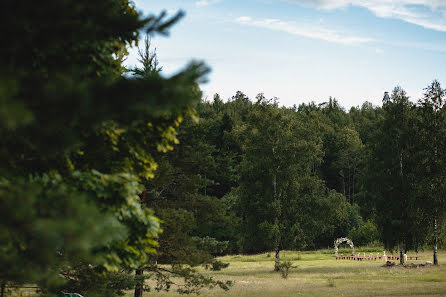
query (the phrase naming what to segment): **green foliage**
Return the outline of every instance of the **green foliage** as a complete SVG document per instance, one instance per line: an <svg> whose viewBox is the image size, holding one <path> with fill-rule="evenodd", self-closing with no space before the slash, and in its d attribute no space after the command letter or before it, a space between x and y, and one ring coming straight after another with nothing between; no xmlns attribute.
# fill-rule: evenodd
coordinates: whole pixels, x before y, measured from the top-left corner
<svg viewBox="0 0 446 297"><path fill-rule="evenodd" d="M138 61L141 65L141 68L136 67L132 70L133 74L140 77L144 77L149 76L154 74L158 74L162 71L162 67L159 66L159 64L156 53L156 49L151 52L151 40L149 35L146 35L144 41L144 47L142 48L138 47L138 54L139 58Z"/></svg>
<svg viewBox="0 0 446 297"><path fill-rule="evenodd" d="M278 269L280 272L281 276L283 279L287 279L290 269L294 269L298 267L291 264L293 263L289 261L285 261L283 262L282 262L277 265Z"/></svg>
<svg viewBox="0 0 446 297"><path fill-rule="evenodd" d="M154 291L158 292L175 290L178 294L199 294L202 288L213 288L217 287L227 291L232 285L232 281L223 281L217 280L212 277L205 276L194 269L177 264L173 265L169 268L156 265L148 265L144 274L135 276L131 274L131 270L125 270L104 274L93 268L89 265L81 264L62 271L62 273L68 280L60 290L68 292L81 292L85 296L91 296L95 297L106 296L116 297L126 295L125 291L131 290L138 286L142 286L143 292L149 292ZM210 266L212 270L220 270L212 268L225 268L230 264L215 261L215 266ZM180 284L173 280L179 278L183 279Z"/></svg>
<svg viewBox="0 0 446 297"><path fill-rule="evenodd" d="M37 283L45 293L57 292L62 282L69 279L72 287L76 281L79 288L88 289L88 295L112 296L113 283L119 283L117 271L123 268L137 268L146 263L155 250L160 229L159 222L152 211L141 204L139 196L144 190L144 181L152 177L157 166L155 154L170 151L177 142L177 128L185 116L193 114L191 107L202 96L197 86L208 70L202 63L193 63L172 77L163 77L156 71L145 71L132 76L122 75L125 70L121 63L128 47L137 44L140 32L167 34L169 26L181 18L182 12L169 19L165 15L143 17L128 0L97 2L64 0L42 5L33 1L25 0L17 2L5 2L0 5L0 21L5 29L4 47L0 49L0 137L2 141L0 152L0 207L3 215L0 221L0 279L13 283ZM80 272L90 270L91 279L82 278ZM93 287L86 286L90 280ZM132 287L130 283L121 288Z"/></svg>
<svg viewBox="0 0 446 297"><path fill-rule="evenodd" d="M225 263L221 261L215 260L213 260L210 264L206 264L205 267L207 269L209 269L213 271L220 271L220 270L228 267L229 265L229 263Z"/></svg>
<svg viewBox="0 0 446 297"><path fill-rule="evenodd" d="M240 144L244 152L241 168L239 192L239 209L242 220L242 252L253 252L267 250L295 242L302 230L299 225L300 221L296 222L297 212L299 208L299 192L304 191L311 172L312 165L320 160L320 144L317 138L306 125L304 121L296 117L291 110L280 108L274 103L259 95L258 100L249 114L245 125L241 126L237 132Z"/></svg>
<svg viewBox="0 0 446 297"><path fill-rule="evenodd" d="M154 248L158 246L156 240L159 230L159 224L158 219L154 217L153 213L150 209L146 209L141 206L140 199L138 195L143 189L136 176L128 173L106 174L102 174L94 170L90 172L84 172L74 171L72 174L75 185L84 192L89 193L98 200L99 208L113 214L126 228L128 236L117 241L107 247L108 253L106 264L104 264L107 269L115 271L122 265L125 267L137 268L141 263L145 263L148 259L148 254L156 252Z"/></svg>
<svg viewBox="0 0 446 297"><path fill-rule="evenodd" d="M435 81L425 89L424 98L419 101L419 116L417 120L418 137L419 139L415 146L418 150L417 159L417 172L421 171L425 174L420 175L417 180L417 190L420 201L424 201L420 205L425 213L428 214L431 224L435 218L440 218L445 209L446 203L444 196L446 192L445 184L443 180L446 175L446 171L445 167L446 161L446 152L444 148L446 141L445 133L446 129L446 91L442 89L439 81Z"/></svg>
<svg viewBox="0 0 446 297"><path fill-rule="evenodd" d="M364 146L359 134L352 124L350 116L341 108L336 100L330 98L329 102L323 105L319 112L322 125L321 133L324 147L324 159L321 165L320 173L321 177L325 180L328 188L333 189L343 194L352 205L355 201L355 197L361 190L359 182L362 174L361 166L363 165Z"/></svg>
<svg viewBox="0 0 446 297"><path fill-rule="evenodd" d="M163 291L169 291L172 286L176 286L176 292L180 294L199 294L201 289L206 287L211 289L217 287L227 291L232 285L232 281L223 281L217 280L213 277L204 276L203 274L199 273L194 269L180 265L172 265L171 269L155 266L148 267L149 272L149 278L155 281L154 289L158 292ZM182 283L178 284L171 280L174 277L182 277ZM145 290L150 290L147 286Z"/></svg>
<svg viewBox="0 0 446 297"><path fill-rule="evenodd" d="M384 97L382 108L365 103L346 112L333 97L319 106L313 103L292 108L279 107L277 98L268 100L260 93L253 104L240 90L226 103L216 94L212 102L200 102L201 94L198 86L209 69L201 63L192 63L172 77L163 77L149 38L153 34L167 34L169 27L183 16L182 11L169 19L165 13L143 17L129 0L100 2L63 0L44 5L34 1L24 0L0 3L0 23L4 29L4 45L0 50L0 209L0 280L9 284L36 283L48 296L62 288L83 292L88 296L119 296L125 290L143 285L144 278L152 278L155 290L169 290L174 284L172 277L183 277L178 293L197 293L202 287L219 287L226 290L230 284L200 274L191 267L201 265L217 271L227 265L214 259L218 255L240 251L248 253L287 249L306 249L331 245L334 238L350 235L356 244L364 245L381 238L387 248L402 246L415 249L429 242L436 243L444 230L432 227L444 222L446 210L446 132L445 91L436 80L428 87L422 100L413 105L403 89L398 87ZM140 32L147 33L140 55L141 67L128 71L122 64L129 46L137 46ZM130 275L132 269L146 269L147 275L135 277ZM282 262L287 275L291 266Z"/></svg>
<svg viewBox="0 0 446 297"><path fill-rule="evenodd" d="M369 188L375 195L375 207L378 211L376 221L386 248L390 249L398 245L405 245L409 248L417 247L418 243L416 227L417 221L413 219L413 215L410 202L414 199L413 190L414 166L415 162L413 144L415 131L412 123L415 116L414 106L409 100L405 91L398 87L393 90L390 97L385 97L383 105L383 120L379 124L379 129L377 133L371 156Z"/></svg>
<svg viewBox="0 0 446 297"><path fill-rule="evenodd" d="M104 274L96 270L89 265L83 264L78 264L78 265L64 269L61 273L66 277L67 281L59 290L65 292L82 292L82 296L88 296L97 297L108 296L113 297L124 296L126 290L134 289L137 283L145 280L147 277L143 276L135 277L127 271L112 272Z"/></svg>
<svg viewBox="0 0 446 297"><path fill-rule="evenodd" d="M185 120L179 130L178 137L179 143L176 149L160 157L159 166L154 179L147 182L147 205L153 208L162 221L163 233L160 237L161 244L157 258L160 263L178 263L194 265L209 264L213 262L213 256L220 255L226 252L231 241L234 246L234 235L236 228L234 224L237 220L234 215L230 213L230 204L222 197L230 187L234 163L231 157L221 156L215 145L223 142L222 119L221 115L215 115L213 109L205 103L201 103L196 106L199 117L198 122L190 119Z"/></svg>
<svg viewBox="0 0 446 297"><path fill-rule="evenodd" d="M373 222L369 220L362 225L357 228L353 227L348 234L348 238L349 238L354 242L355 246L362 246L367 245L379 240L379 232L376 225Z"/></svg>
<svg viewBox="0 0 446 297"><path fill-rule="evenodd" d="M59 268L72 259L84 259L93 264L103 264L106 254L101 249L116 240L125 240L127 231L111 213L102 213L94 206L88 193L79 191L73 186L62 181L59 175L46 175L41 178L33 178L32 182L27 179L17 179L13 182L3 178L0 183L0 220L1 224L0 241L1 246L0 261L0 279L21 283L30 282L59 283ZM93 254L94 249L99 252Z"/></svg>
<svg viewBox="0 0 446 297"><path fill-rule="evenodd" d="M207 251L213 255L222 255L227 248L229 242L227 241L222 242L208 236L207 236L203 238L199 237L193 237L196 242L198 248Z"/></svg>

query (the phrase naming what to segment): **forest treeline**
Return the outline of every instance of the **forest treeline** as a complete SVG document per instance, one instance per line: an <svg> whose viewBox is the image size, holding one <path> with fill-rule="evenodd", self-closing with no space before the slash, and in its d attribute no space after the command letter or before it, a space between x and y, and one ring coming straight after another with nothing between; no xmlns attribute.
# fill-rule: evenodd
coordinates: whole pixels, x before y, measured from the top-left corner
<svg viewBox="0 0 446 297"><path fill-rule="evenodd" d="M64 292L77 292L89 297L124 296L126 290L135 289L135 297L141 297L144 290L169 291L174 285L179 294L196 293L203 288L229 289L232 284L198 272L194 267L199 265L217 271L228 265L215 259L216 255L275 251L278 265L282 249L311 249L329 247L338 236L350 236L358 246L381 240L389 248L414 249L436 245L444 239L446 158L446 121L445 92L436 80L426 88L424 97L414 103L400 87L384 96L382 108L367 103L346 112L334 98L323 104L304 104L290 108L280 107L277 98L269 99L261 95L250 99L239 91L225 103L217 94L212 101L203 101L199 86L210 69L202 62L191 62L175 75L164 76L148 40L141 42L141 35L167 35L172 25L185 16L182 11L170 16L166 13L144 15L128 0L89 1L85 0L50 0L45 6L35 0L1 1L0 20L3 30L0 60L0 296L19 296L12 291L23 286L36 286L40 296L59 296ZM140 65L130 70L123 62L131 46L140 46Z"/></svg>
<svg viewBox="0 0 446 297"><path fill-rule="evenodd" d="M166 224L160 239L173 242L183 234L201 238L208 237L227 244L226 249L215 253L254 253L274 250L278 252L283 249L310 249L331 247L335 238L349 236L356 245L365 245L377 241L383 242L388 249L416 250L436 244L439 239L445 212L444 183L446 154L446 121L445 92L437 80L425 89L424 97L413 103L402 88L397 87L390 93L384 93L382 107L366 102L347 111L333 97L321 104L309 103L289 108L280 106L277 98L267 99L261 94L251 100L240 91L224 103L217 93L212 100L200 102L196 107L199 117L198 123L187 119L179 129L179 144L174 151L159 156L159 167L148 187L148 203Z"/></svg>

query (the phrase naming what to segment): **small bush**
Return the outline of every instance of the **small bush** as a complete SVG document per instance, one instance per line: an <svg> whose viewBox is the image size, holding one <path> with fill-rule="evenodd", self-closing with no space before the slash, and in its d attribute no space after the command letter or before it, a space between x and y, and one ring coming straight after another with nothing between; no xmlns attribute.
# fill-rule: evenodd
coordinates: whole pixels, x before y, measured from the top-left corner
<svg viewBox="0 0 446 297"><path fill-rule="evenodd" d="M209 269L213 271L220 271L220 270L228 267L229 265L229 263L225 263L217 260L215 260L210 263L211 264L206 264L205 267L205 269Z"/></svg>
<svg viewBox="0 0 446 297"><path fill-rule="evenodd" d="M277 267L278 268L280 273L281 273L282 278L286 279L288 278L289 270L295 268L297 268L297 266L293 266L291 262L290 261L286 261L278 264Z"/></svg>
<svg viewBox="0 0 446 297"><path fill-rule="evenodd" d="M328 285L328 287L335 287L336 286L335 283L334 279L330 278L327 279Z"/></svg>

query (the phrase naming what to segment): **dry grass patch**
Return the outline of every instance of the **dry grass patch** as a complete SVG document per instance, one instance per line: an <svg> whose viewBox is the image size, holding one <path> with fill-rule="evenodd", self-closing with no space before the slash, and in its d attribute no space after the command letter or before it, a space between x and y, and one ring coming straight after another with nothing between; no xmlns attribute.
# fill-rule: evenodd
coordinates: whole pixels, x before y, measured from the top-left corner
<svg viewBox="0 0 446 297"><path fill-rule="evenodd" d="M279 273L273 271L274 263L274 258L267 253L255 255L235 255L218 258L221 262L229 262L231 266L221 271L213 272L198 268L202 273L223 280L231 280L235 283L228 293L218 289L202 291L202 296L267 297L316 296L392 296L431 295L446 296L446 262L444 266L432 267L407 268L399 266L388 268L383 266L383 261L363 261L335 260L333 255L321 252L296 252L286 251L281 253L281 261L289 261L298 267L289 271L288 279L283 279ZM180 296L173 291L172 292L148 293L144 296ZM431 252L421 253L419 261L408 261L416 263L421 263L431 259ZM446 261L446 252L440 252L440 264L443 258ZM134 296L130 291L126 297Z"/></svg>

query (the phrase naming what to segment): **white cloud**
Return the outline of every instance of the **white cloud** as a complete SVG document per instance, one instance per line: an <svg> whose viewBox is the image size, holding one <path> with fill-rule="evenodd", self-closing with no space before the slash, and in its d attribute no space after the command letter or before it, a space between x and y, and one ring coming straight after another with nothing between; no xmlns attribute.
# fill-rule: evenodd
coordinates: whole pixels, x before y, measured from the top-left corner
<svg viewBox="0 0 446 297"><path fill-rule="evenodd" d="M258 27L285 32L291 34L309 38L318 39L341 44L353 45L371 42L374 39L356 36L349 36L337 31L317 26L311 26L304 24L298 24L295 22L282 21L278 19L262 19L256 20L248 16L243 16L236 19L234 21L240 24Z"/></svg>
<svg viewBox="0 0 446 297"><path fill-rule="evenodd" d="M220 0L200 0L195 2L195 6L200 8L201 7L205 7L220 2Z"/></svg>
<svg viewBox="0 0 446 297"><path fill-rule="evenodd" d="M377 54L381 54L384 53L384 50L380 49L381 48L376 48L375 51Z"/></svg>
<svg viewBox="0 0 446 297"><path fill-rule="evenodd" d="M430 29L446 32L446 0L282 0L288 2L293 2L302 4L315 6L321 9L334 9L347 7L348 5L362 7L370 10L377 16L383 18L395 18Z"/></svg>
<svg viewBox="0 0 446 297"><path fill-rule="evenodd" d="M252 18L248 16L242 16L238 18L235 21L239 23L248 23L252 21Z"/></svg>

